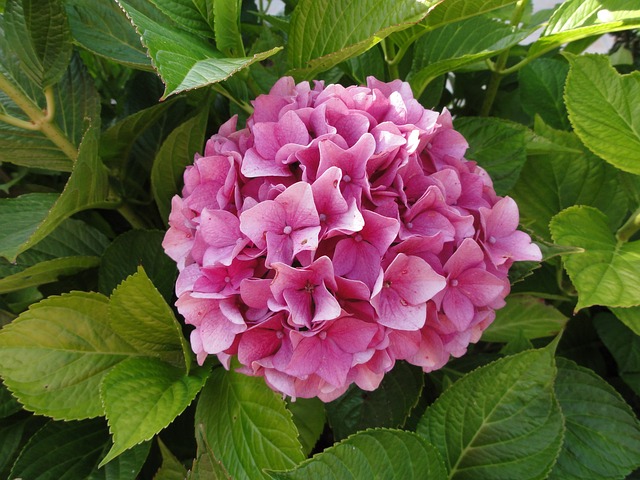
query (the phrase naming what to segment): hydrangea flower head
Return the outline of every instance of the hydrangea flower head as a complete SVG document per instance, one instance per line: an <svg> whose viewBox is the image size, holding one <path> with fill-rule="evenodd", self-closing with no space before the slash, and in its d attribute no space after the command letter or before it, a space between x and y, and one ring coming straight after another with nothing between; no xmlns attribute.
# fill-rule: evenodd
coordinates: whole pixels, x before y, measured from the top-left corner
<svg viewBox="0 0 640 480"><path fill-rule="evenodd" d="M398 80L386 84L370 77L366 87L299 83L286 76L276 83L269 94L259 96L245 128L238 130L236 116L223 125L185 172L182 195L174 197L163 247L181 271L176 284L177 308L193 329L190 342L200 364L215 354L227 369L235 356L245 374L263 377L273 389L291 397L317 397L327 402L340 396L353 383L366 390L374 390L399 359L429 370L441 368L451 356L460 357L494 319L510 288L506 274L514 261L541 259L541 252L526 233L518 230L519 213L514 200L497 196L485 170L463 157L469 144L454 128L448 110L439 113L423 108L413 97L409 85Z"/></svg>

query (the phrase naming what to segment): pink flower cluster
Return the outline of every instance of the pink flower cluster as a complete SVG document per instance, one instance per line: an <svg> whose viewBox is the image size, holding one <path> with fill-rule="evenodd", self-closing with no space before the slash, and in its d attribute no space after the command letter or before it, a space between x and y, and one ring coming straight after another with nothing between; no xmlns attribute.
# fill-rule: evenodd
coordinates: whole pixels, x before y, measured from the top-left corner
<svg viewBox="0 0 640 480"><path fill-rule="evenodd" d="M450 113L426 110L413 97L409 85L398 80L386 84L370 77L366 87L299 83L286 76L254 101L255 110L244 129L237 130L235 117L222 126L185 172L182 196L174 196L164 248L181 270L176 286L177 309L194 328L190 342L200 364L209 355L216 355L228 369L234 355L246 374L260 376L274 389L292 397L315 397L328 401L340 396L354 381L361 389L374 390L397 360L405 360L428 371L442 367L451 356L460 357L492 321L510 289L506 273L515 260L540 260L541 252L526 233L516 230L520 215L513 199L497 197L486 171L463 157L469 144L453 129Z"/></svg>

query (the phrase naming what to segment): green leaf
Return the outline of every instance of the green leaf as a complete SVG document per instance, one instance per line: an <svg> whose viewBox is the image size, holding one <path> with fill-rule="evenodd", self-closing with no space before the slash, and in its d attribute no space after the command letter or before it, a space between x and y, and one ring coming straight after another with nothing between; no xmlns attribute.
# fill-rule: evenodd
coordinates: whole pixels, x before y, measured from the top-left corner
<svg viewBox="0 0 640 480"><path fill-rule="evenodd" d="M549 139L555 143L577 150L579 154L565 153L546 154L528 158L520 174L520 179L510 194L518 204L522 222L544 239L550 240L549 223L552 217L564 209L575 204L594 206L606 214L611 228L616 228L623 220L627 210L627 200L624 190L620 188L618 171L586 150L574 134L551 129L538 121L536 125L536 134Z"/></svg>
<svg viewBox="0 0 640 480"><path fill-rule="evenodd" d="M593 372L568 360L557 358L558 374L554 388L564 416L566 429L563 448L549 479L558 480L570 480L616 478L624 478L640 465L640 426L630 407L610 385Z"/></svg>
<svg viewBox="0 0 640 480"><path fill-rule="evenodd" d="M110 329L108 317L108 298L96 293L73 292L59 297L51 297L33 305L10 324L0 330L0 372L7 386L28 410L55 418L68 420L90 418L104 414L98 390L101 381L110 368L138 352Z"/></svg>
<svg viewBox="0 0 640 480"><path fill-rule="evenodd" d="M293 13L290 26L288 50L288 62L295 75L300 77L313 78L317 73L327 70L341 62L364 52L393 32L406 28L420 21L426 16L433 1L425 2L417 2L413 0L400 0L393 2L377 0L364 0L357 2L346 0L300 0Z"/></svg>
<svg viewBox="0 0 640 480"><path fill-rule="evenodd" d="M436 28L449 23L455 22L479 15L503 7L516 3L517 0L448 0L437 3L424 22L428 28Z"/></svg>
<svg viewBox="0 0 640 480"><path fill-rule="evenodd" d="M128 450L112 461L102 467L97 466L87 480L136 480L139 478L138 474L144 465L150 450L151 442L144 442ZM103 454L99 458L112 446L110 437L103 450Z"/></svg>
<svg viewBox="0 0 640 480"><path fill-rule="evenodd" d="M72 51L71 38L66 14L61 2L57 0L9 0L4 13L5 19L6 36L9 46L17 55L20 59L23 70L41 87L48 87L58 82L64 73L71 58Z"/></svg>
<svg viewBox="0 0 640 480"><path fill-rule="evenodd" d="M594 305L602 305L616 307L628 307L640 304L640 291L636 286L637 273L640 268L640 240L621 244L617 242L607 223L606 215L594 208L585 206L573 206L559 213L551 220L550 229L554 240L557 244L582 248L584 252L569 255L563 258L564 266L578 293L578 301L575 310Z"/></svg>
<svg viewBox="0 0 640 480"><path fill-rule="evenodd" d="M569 114L569 118L577 135L589 149L609 163L622 170L640 175L640 104L636 101L640 96L640 72L621 76L611 66L605 56L587 55L578 57L569 57L571 66L567 80L565 92L565 100Z"/></svg>
<svg viewBox="0 0 640 480"><path fill-rule="evenodd" d="M98 463L106 445L110 444L107 428L103 420L91 420L78 422L49 422L32 437L19 456L11 472L11 478L20 478L38 480L75 480L81 478L91 480L134 480L146 458L150 446L144 445L120 466L117 461L103 469L98 470Z"/></svg>
<svg viewBox="0 0 640 480"><path fill-rule="evenodd" d="M611 315L605 314L600 314L594 318L594 325L600 337L613 356L617 364L620 378L632 388L636 394L640 395L640 337L636 335L627 327Z"/></svg>
<svg viewBox="0 0 640 480"><path fill-rule="evenodd" d="M162 464L160 468L154 476L154 480L184 480L187 476L187 470L184 466L172 453L158 437L158 444L162 457Z"/></svg>
<svg viewBox="0 0 640 480"><path fill-rule="evenodd" d="M562 98L565 83L569 68L566 62L549 58L539 58L526 65L519 71L520 91L520 97L523 110L533 117L538 114L550 127L569 131L570 125L567 116L567 111Z"/></svg>
<svg viewBox="0 0 640 480"><path fill-rule="evenodd" d="M546 477L554 463L562 443L563 431L562 415L553 391L553 384L556 374L553 343L550 347L526 352L502 359L469 373L446 390L427 410L418 425L418 433L438 448L445 461L450 479L479 478L541 479Z"/></svg>
<svg viewBox="0 0 640 480"><path fill-rule="evenodd" d="M539 56L545 52L552 50L566 43L606 33L640 27L640 9L632 9L628 0L570 0L561 4L552 15L547 26L538 40L532 44L528 52L528 56Z"/></svg>
<svg viewBox="0 0 640 480"><path fill-rule="evenodd" d="M115 333L126 339L129 344L145 355L158 358L176 367L189 371L191 355L190 350L183 335L182 330L171 309L164 300L147 275L142 267L138 267L137 273L129 277L116 288L110 298L109 311L111 326Z"/></svg>
<svg viewBox="0 0 640 480"><path fill-rule="evenodd" d="M128 449L142 442L150 439L157 433L168 425L189 406L206 381L209 369L205 367L195 368L192 375L185 375L183 369L177 368L158 359L145 357L138 357L125 360L107 374L101 384L100 391L110 429L113 435L114 445L99 465L104 465Z"/></svg>
<svg viewBox="0 0 640 480"><path fill-rule="evenodd" d="M86 50L115 62L137 69L152 70L151 62L135 30L131 25L125 14L119 7L115 1L106 1L88 2L84 0L64 0L65 7L69 20L69 24L74 41Z"/></svg>
<svg viewBox="0 0 640 480"><path fill-rule="evenodd" d="M469 143L470 147L465 156L469 160L474 160L489 173L493 181L494 188L499 195L504 195L511 189L516 182L526 160L526 146L525 137L527 130L523 125L517 123L495 118L474 118L468 117L456 120L455 127L466 139Z"/></svg>
<svg viewBox="0 0 640 480"><path fill-rule="evenodd" d="M242 0L213 0L216 47L228 57L241 57L245 56L245 52L240 29L240 17L242 6Z"/></svg>
<svg viewBox="0 0 640 480"><path fill-rule="evenodd" d="M0 419L8 417L21 410L21 406L19 403L12 395L0 380Z"/></svg>
<svg viewBox="0 0 640 480"><path fill-rule="evenodd" d="M413 432L397 430L377 429L360 432L304 462L292 470L285 472L269 472L271 478L280 480L291 479L305 480L312 478L343 480L351 479L365 480L374 479L381 480L442 479L446 478L446 472L440 455L434 446L430 445Z"/></svg>
<svg viewBox="0 0 640 480"><path fill-rule="evenodd" d="M624 308L611 308L611 310L617 318L637 335L640 335L640 307L636 307Z"/></svg>
<svg viewBox="0 0 640 480"><path fill-rule="evenodd" d="M101 262L99 274L99 291L107 296L127 277L136 272L139 266L143 266L146 273L167 302L172 300L177 272L175 262L164 254L162 247L162 242L165 232L157 230L131 230L117 237L105 251Z"/></svg>
<svg viewBox="0 0 640 480"><path fill-rule="evenodd" d="M34 416L15 416L11 418L5 419L0 423L0 472L1 478L10 478L10 470L23 447L27 443L28 439L40 429L44 423L45 417Z"/></svg>
<svg viewBox="0 0 640 480"><path fill-rule="evenodd" d="M466 66L491 57L500 52L516 44L525 38L531 33L531 29L514 31L511 26L500 21L484 16L477 16L472 18L449 24L428 32L419 39L415 44L411 73L408 79L415 95L419 97L430 82L446 72L458 70Z"/></svg>
<svg viewBox="0 0 640 480"><path fill-rule="evenodd" d="M483 332L482 340L490 342L509 342L521 336L526 339L533 339L554 336L565 327L568 318L553 306L545 304L543 300L527 295L509 295L506 301L506 306L496 311L496 317L493 323Z"/></svg>
<svg viewBox="0 0 640 480"><path fill-rule="evenodd" d="M334 401L326 404L327 416L333 432L335 440L341 440L358 431L373 427L382 427L399 428L403 426L407 418L419 400L424 385L424 381L422 369L403 362L398 362L392 371L385 375L380 385L376 390L369 392L360 389L353 385L340 397Z"/></svg>
<svg viewBox="0 0 640 480"><path fill-rule="evenodd" d="M193 162L194 154L202 150L208 116L208 108L202 108L196 115L175 129L164 142L155 159L151 174L151 182L153 194L158 208L163 219L168 221L172 197L179 193L185 167Z"/></svg>
<svg viewBox="0 0 640 480"><path fill-rule="evenodd" d="M150 0L154 5L168 17L181 27L193 33L206 37L211 37L213 33L208 22L196 5L194 1L168 0ZM217 40L217 31L216 33L216 42Z"/></svg>
<svg viewBox="0 0 640 480"><path fill-rule="evenodd" d="M351 58L344 62L343 67L349 75L353 78L355 82L361 85L365 85L369 75L379 79L385 77L385 64L382 52L380 48L371 48L362 54Z"/></svg>
<svg viewBox="0 0 640 480"><path fill-rule="evenodd" d="M303 449L303 453L306 457L311 453L322 433L326 422L325 404L316 397L312 398L298 398L294 401L287 401L287 409L291 412L293 421L299 433L299 439Z"/></svg>
<svg viewBox="0 0 640 480"><path fill-rule="evenodd" d="M187 480L232 480L225 468L216 457L208 444L204 430L204 425L198 424L195 430L197 446L197 455L193 463L192 468L187 476Z"/></svg>
<svg viewBox="0 0 640 480"><path fill-rule="evenodd" d="M185 32L169 28L145 15L126 2L119 1L132 20L142 38L143 44L148 48L148 54L166 86L163 98L176 93L201 87L224 80L255 62L261 61L278 52L282 48L277 48L256 54L252 57L232 58L223 58L221 53L213 48L202 38Z"/></svg>
<svg viewBox="0 0 640 480"><path fill-rule="evenodd" d="M302 448L297 438L298 433L281 397L267 386L262 378L251 377L238 373L218 368L213 373L200 395L196 411L196 428L202 425L205 439L214 454L222 463L232 478L267 479L263 469L281 470L291 468L303 460ZM246 440L250 434L251 442Z"/></svg>

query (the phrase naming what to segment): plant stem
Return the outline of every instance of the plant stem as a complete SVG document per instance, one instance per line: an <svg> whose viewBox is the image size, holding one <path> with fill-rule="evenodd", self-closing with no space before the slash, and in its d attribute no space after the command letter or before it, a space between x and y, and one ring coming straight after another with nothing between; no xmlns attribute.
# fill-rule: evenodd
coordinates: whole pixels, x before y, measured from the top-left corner
<svg viewBox="0 0 640 480"><path fill-rule="evenodd" d="M117 210L120 215L135 229L146 229L150 227L149 223L135 212L128 203L123 202L118 206Z"/></svg>
<svg viewBox="0 0 640 480"><path fill-rule="evenodd" d="M510 49L509 47L499 55L496 61L486 93L483 104L480 111L480 116L485 117L489 115L499 88L502 79L505 75L505 68L509 57ZM519 24L527 4L527 0L518 0L510 22L512 28L517 28L518 24Z"/></svg>
<svg viewBox="0 0 640 480"><path fill-rule="evenodd" d="M640 206L630 217L619 229L616 234L617 242L623 243L627 242L634 234L640 230Z"/></svg>
<svg viewBox="0 0 640 480"><path fill-rule="evenodd" d="M389 37L386 37L383 41L381 45L383 50L385 62L387 63L390 80L393 80L399 78L398 61L396 61L395 47L393 43Z"/></svg>
<svg viewBox="0 0 640 480"><path fill-rule="evenodd" d="M211 86L213 90L220 94L229 100L237 105L250 115L253 113L253 108L249 105L245 103L238 100L229 93L225 88L218 84L212 84Z"/></svg>
<svg viewBox="0 0 640 480"><path fill-rule="evenodd" d="M30 123L7 115L1 115L0 120L15 126L31 130L36 130L41 132L64 153L69 158L74 162L77 158L78 154L77 148L70 142L66 136L53 121L55 112L55 104L52 86L44 88L44 93L46 101L46 108L45 112L29 98L17 87L12 84L5 76L0 73L0 89L8 95L11 100L29 117Z"/></svg>

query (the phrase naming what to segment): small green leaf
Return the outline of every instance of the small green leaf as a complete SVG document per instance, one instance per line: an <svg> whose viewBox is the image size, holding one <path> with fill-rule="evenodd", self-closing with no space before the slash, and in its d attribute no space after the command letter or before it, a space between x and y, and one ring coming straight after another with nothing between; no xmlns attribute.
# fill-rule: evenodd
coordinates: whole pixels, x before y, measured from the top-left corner
<svg viewBox="0 0 640 480"><path fill-rule="evenodd" d="M628 201L624 191L620 186L617 170L592 154L584 148L575 134L551 129L538 120L536 124L536 134L548 139L558 145L573 149L580 153L550 153L528 158L520 174L520 179L510 194L518 204L521 216L521 221L542 238L550 240L549 223L552 217L564 209L575 204L594 206L606 214L610 228L618 227L626 214Z"/></svg>
<svg viewBox="0 0 640 480"><path fill-rule="evenodd" d="M166 0L150 0L154 5L168 17L181 27L193 33L206 37L211 37L213 33L208 22L196 5L194 1ZM216 42L217 40L217 31L216 33Z"/></svg>
<svg viewBox="0 0 640 480"><path fill-rule="evenodd" d="M455 126L457 130L465 136L470 146L465 157L471 160L475 160L482 167L489 172L495 189L498 194L503 195L507 193L517 181L526 159L526 144L525 137L527 130L523 125L517 123L495 118L473 118L469 117L456 120Z"/></svg>
<svg viewBox="0 0 640 480"><path fill-rule="evenodd" d="M544 479L551 469L561 448L563 433L562 415L553 391L553 384L556 374L552 347L529 351L502 359L469 373L446 390L427 410L418 425L418 433L438 448L445 461L450 479L477 478Z"/></svg>
<svg viewBox="0 0 640 480"><path fill-rule="evenodd" d="M326 404L327 416L336 440L341 440L358 431L373 427L380 427L399 428L403 426L407 418L419 400L424 385L424 381L422 369L403 362L398 362L392 371L385 375L380 385L376 390L368 392L352 386L340 397L332 402Z"/></svg>
<svg viewBox="0 0 640 480"><path fill-rule="evenodd" d="M292 15L289 38L288 63L296 75L312 79L317 73L327 70L341 62L364 52L393 32L404 29L418 22L424 18L435 1L419 2L412 0L400 0L393 2L377 0L364 0L357 2L345 0L300 0Z"/></svg>
<svg viewBox="0 0 640 480"><path fill-rule="evenodd" d="M0 372L7 386L28 410L55 418L68 420L90 418L104 414L98 390L101 381L110 368L137 352L110 328L108 318L108 298L95 293L73 292L59 297L51 297L33 305L10 324L0 330Z"/></svg>
<svg viewBox="0 0 640 480"><path fill-rule="evenodd" d="M415 95L419 97L430 82L446 72L458 70L466 66L491 57L523 40L531 33L531 29L514 31L510 25L486 16L475 16L475 17L442 26L423 35L415 44L412 68L409 80Z"/></svg>
<svg viewBox="0 0 640 480"><path fill-rule="evenodd" d="M160 23L150 18L126 2L119 0L120 5L124 8L136 27L148 52L166 87L163 98L176 93L201 87L224 80L255 62L261 61L278 52L282 48L277 48L256 54L252 57L232 58L223 58L222 54L213 48L203 38L165 26L170 20Z"/></svg>
<svg viewBox="0 0 640 480"><path fill-rule="evenodd" d="M533 339L554 336L564 328L568 318L553 306L545 304L541 299L526 295L510 295L506 301L506 306L496 312L496 317L493 323L483 332L482 340L490 342L509 342L521 336L526 339Z"/></svg>
<svg viewBox="0 0 640 480"><path fill-rule="evenodd" d="M446 472L440 455L435 447L429 444L413 432L385 429L377 429L360 432L304 462L292 470L284 472L269 472L270 477L277 480L294 479L306 480L312 478L343 480L381 480L442 479L446 478Z"/></svg>
<svg viewBox="0 0 640 480"><path fill-rule="evenodd" d="M620 378L632 388L636 394L640 395L640 337L636 335L628 328L614 317L608 314L600 314L594 318L594 325L600 337L613 356L617 364Z"/></svg>
<svg viewBox="0 0 640 480"><path fill-rule="evenodd" d="M520 97L523 110L531 116L539 115L550 127L569 131L570 125L567 116L567 111L562 98L566 78L570 67L566 62L549 58L539 58L524 66L519 72L520 88Z"/></svg>
<svg viewBox="0 0 640 480"><path fill-rule="evenodd" d="M117 237L105 251L101 262L99 274L99 291L107 296L127 277L136 272L139 266L144 267L146 273L167 302L171 301L173 295L177 270L174 261L165 255L161 245L165 232L157 230L131 230Z"/></svg>
<svg viewBox="0 0 640 480"><path fill-rule="evenodd" d="M205 367L194 369L192 375L186 376L183 370L170 365L158 359L145 357L136 357L125 360L104 377L100 389L110 430L113 435L114 445L99 465L106 464L126 450L142 442L150 439L157 433L168 425L189 406L206 381L209 369Z"/></svg>
<svg viewBox="0 0 640 480"><path fill-rule="evenodd" d="M216 47L228 57L241 57L245 56L245 52L240 29L240 17L242 6L242 0L213 0Z"/></svg>
<svg viewBox="0 0 640 480"><path fill-rule="evenodd" d="M636 101L640 96L640 73L636 72L621 76L611 66L605 56L586 55L578 57L569 57L571 66L567 80L564 98L569 112L569 118L577 135L589 149L609 163L622 170L635 174L640 174L640 103Z"/></svg>
<svg viewBox="0 0 640 480"><path fill-rule="evenodd" d="M611 308L611 310L617 318L637 335L640 335L640 305L635 307L625 308Z"/></svg>
<svg viewBox="0 0 640 480"><path fill-rule="evenodd" d="M48 87L58 82L64 73L71 58L72 51L71 38L66 14L61 2L57 0L8 0L4 13L5 19L6 36L10 47L19 57L24 71L41 87Z"/></svg>
<svg viewBox="0 0 640 480"><path fill-rule="evenodd" d="M12 467L20 452L29 439L42 427L45 422L45 417L35 416L32 415L28 416L15 416L11 418L5 419L0 423L0 477L10 479L10 472Z"/></svg>
<svg viewBox="0 0 640 480"><path fill-rule="evenodd" d="M559 47L564 44L596 35L640 27L640 9L632 9L628 0L569 0L559 5L549 20L547 26L538 40L531 45L528 52L528 56L539 56L543 53Z"/></svg>
<svg viewBox="0 0 640 480"><path fill-rule="evenodd" d="M610 385L593 372L568 360L557 358L558 374L554 387L565 421L565 434L563 447L549 478L553 480L569 480L623 478L640 466L640 426L631 408Z"/></svg>
<svg viewBox="0 0 640 480"><path fill-rule="evenodd" d="M124 65L134 68L145 70L152 70L151 63L137 33L115 1L102 1L88 2L84 0L65 0L64 2L69 21L70 28L75 42L84 48L95 54Z"/></svg>
<svg viewBox="0 0 640 480"><path fill-rule="evenodd" d="M322 433L326 422L325 405L322 401L315 397L313 398L298 398L294 401L287 402L287 409L291 412L293 421L299 433L299 439L302 445L304 455L307 456L311 453Z"/></svg>
<svg viewBox="0 0 640 480"><path fill-rule="evenodd" d="M141 353L148 356L156 357L177 367L189 370L191 356L189 347L184 338L181 328L172 311L153 284L142 267L138 267L137 273L129 277L116 288L110 298L109 311L111 326L115 333L126 339L128 343L134 347Z"/></svg>
<svg viewBox="0 0 640 480"><path fill-rule="evenodd" d="M158 437L158 444L162 457L162 464L160 468L154 476L154 480L184 480L187 476L187 470L184 466L172 453Z"/></svg>
<svg viewBox="0 0 640 480"><path fill-rule="evenodd" d="M429 28L433 29L449 23L456 22L516 3L517 0L448 0L439 2L435 5L424 23Z"/></svg>
<svg viewBox="0 0 640 480"><path fill-rule="evenodd" d="M196 426L197 455L193 462L192 467L187 477L187 480L232 480L225 468L216 457L210 447L205 437L204 425L200 424Z"/></svg>
<svg viewBox="0 0 640 480"><path fill-rule="evenodd" d="M640 269L640 241L619 244L607 224L607 217L595 208L584 206L573 206L559 213L551 220L550 229L554 240L557 244L582 248L585 252L568 255L563 258L564 266L578 293L578 301L575 310L594 305L601 305L615 307L628 307L640 304L640 291L636 286L637 273Z"/></svg>
<svg viewBox="0 0 640 480"><path fill-rule="evenodd" d="M0 419L11 416L13 414L21 410L21 406L17 400L13 396L0 380Z"/></svg>
<svg viewBox="0 0 640 480"><path fill-rule="evenodd" d="M185 167L193 162L194 153L202 151L208 116L208 108L202 108L196 115L175 129L164 142L155 159L151 174L152 191L162 218L168 221L172 197L179 192Z"/></svg>
<svg viewBox="0 0 640 480"><path fill-rule="evenodd" d="M303 460L302 447L297 438L298 432L281 397L269 388L262 378L251 377L238 373L218 368L213 373L200 395L196 411L196 428L202 425L205 439L216 458L220 460L232 478L267 479L263 469L280 470L291 468ZM250 430L251 442L246 440Z"/></svg>

